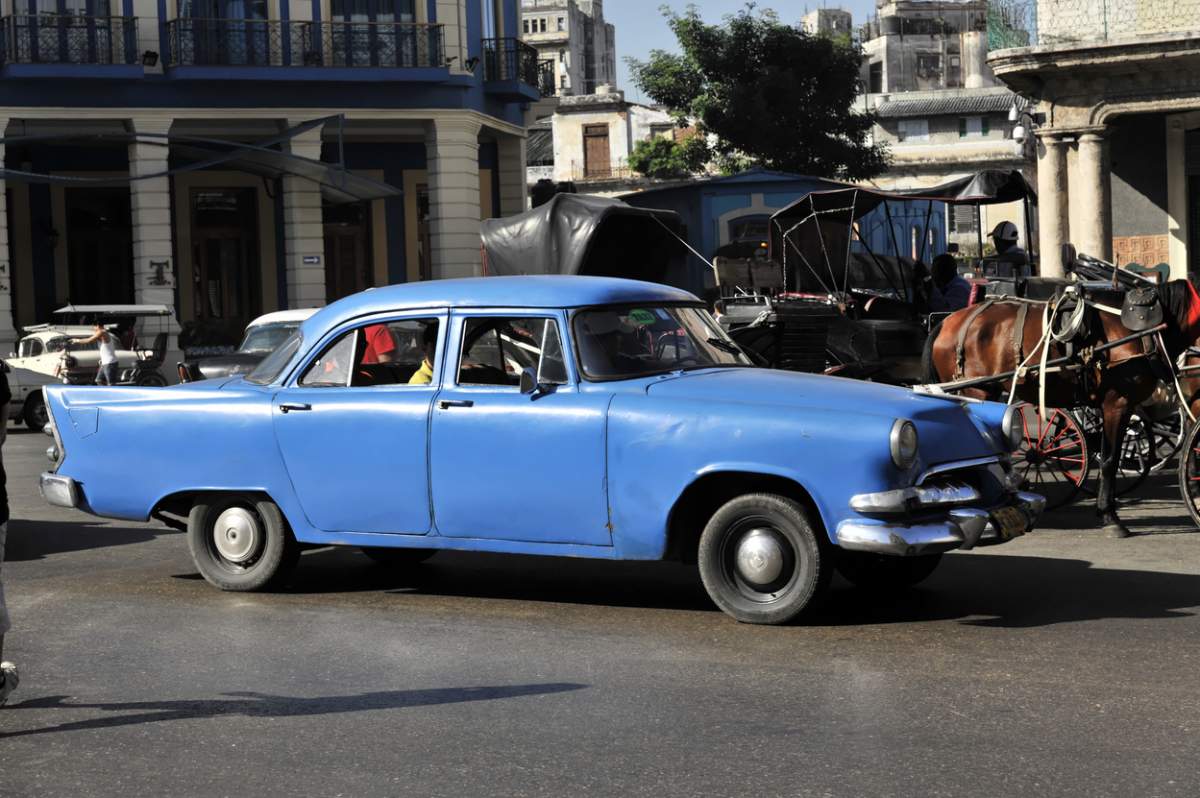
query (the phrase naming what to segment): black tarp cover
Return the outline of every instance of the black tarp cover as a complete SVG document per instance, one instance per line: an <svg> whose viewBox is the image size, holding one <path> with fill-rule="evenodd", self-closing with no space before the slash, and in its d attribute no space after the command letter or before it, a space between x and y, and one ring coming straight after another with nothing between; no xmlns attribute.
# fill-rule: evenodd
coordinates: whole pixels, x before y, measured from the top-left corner
<svg viewBox="0 0 1200 798"><path fill-rule="evenodd" d="M633 278L675 285L686 285L684 269L686 250L675 238L681 231L680 217L673 211L637 208L616 199L587 195L560 193L543 205L517 215L483 221L481 231L487 275L574 274Z"/></svg>
<svg viewBox="0 0 1200 798"><path fill-rule="evenodd" d="M812 192L775 213L769 223L769 251L771 259L783 264L789 288L826 291L847 285L850 276L844 266L851 251L851 232L860 219L889 202L939 202L951 205L991 205L1028 200L1032 205L1037 203L1036 193L1019 171L985 170L937 186L905 192L880 190L858 187ZM895 259L904 260L902 252L887 252ZM886 253L877 252L880 261Z"/></svg>

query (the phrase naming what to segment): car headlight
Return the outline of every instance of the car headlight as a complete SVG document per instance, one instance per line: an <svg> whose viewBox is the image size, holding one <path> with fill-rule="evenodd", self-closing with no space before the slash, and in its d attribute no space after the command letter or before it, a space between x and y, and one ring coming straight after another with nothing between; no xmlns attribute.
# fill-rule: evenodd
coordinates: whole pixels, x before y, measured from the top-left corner
<svg viewBox="0 0 1200 798"><path fill-rule="evenodd" d="M1003 440L1007 445L1010 451L1018 450L1024 440L1024 428L1022 411L1020 405L1011 405L1006 409L1001 426Z"/></svg>
<svg viewBox="0 0 1200 798"><path fill-rule="evenodd" d="M895 465L902 469L907 469L915 463L918 450L918 437L916 428L911 421L897 419L893 425L890 435L890 449L891 457Z"/></svg>

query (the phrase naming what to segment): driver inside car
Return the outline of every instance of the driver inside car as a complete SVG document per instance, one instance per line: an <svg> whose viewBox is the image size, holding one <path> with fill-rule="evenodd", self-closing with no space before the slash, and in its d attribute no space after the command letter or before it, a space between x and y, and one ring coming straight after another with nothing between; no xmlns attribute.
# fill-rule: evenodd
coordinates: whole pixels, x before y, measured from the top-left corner
<svg viewBox="0 0 1200 798"><path fill-rule="evenodd" d="M618 312L590 312L580 318L579 326L582 333L579 342L582 357L585 363L587 372L599 376L642 372L645 363L644 359L626 353L631 343L644 350L634 336L634 331L626 327Z"/></svg>

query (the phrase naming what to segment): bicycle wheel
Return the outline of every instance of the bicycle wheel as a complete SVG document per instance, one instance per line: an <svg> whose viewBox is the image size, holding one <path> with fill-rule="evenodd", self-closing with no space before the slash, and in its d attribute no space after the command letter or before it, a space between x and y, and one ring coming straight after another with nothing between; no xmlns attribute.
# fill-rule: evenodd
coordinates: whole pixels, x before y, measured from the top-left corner
<svg viewBox="0 0 1200 798"><path fill-rule="evenodd" d="M1046 497L1048 510L1064 506L1073 500L1087 480L1090 464L1087 440L1080 422L1069 412L1061 409L1048 409L1048 418L1043 420L1033 405L1023 405L1021 409L1024 440L1014 455L1014 468L1021 474L1023 488Z"/></svg>

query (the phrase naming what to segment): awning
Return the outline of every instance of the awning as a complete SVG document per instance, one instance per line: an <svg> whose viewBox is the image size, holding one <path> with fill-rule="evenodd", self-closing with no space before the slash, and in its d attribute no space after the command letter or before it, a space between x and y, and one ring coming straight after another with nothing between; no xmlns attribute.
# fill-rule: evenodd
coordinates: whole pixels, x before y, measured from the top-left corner
<svg viewBox="0 0 1200 798"><path fill-rule="evenodd" d="M126 185L135 181L218 167L237 170L271 179L289 176L310 180L319 186L325 200L335 204L399 197L403 193L400 188L351 173L343 164L318 161L282 152L277 146L296 135L324 125L329 119L318 119L296 126L266 141L249 143L202 137L123 132L83 134L78 136L64 135L18 136L0 138L0 143L8 147L31 144L79 144L98 143L129 144L137 142L165 147L176 165L163 172L121 177L87 177L36 173L13 169L0 169L0 178L15 182L80 186L103 186Z"/></svg>

